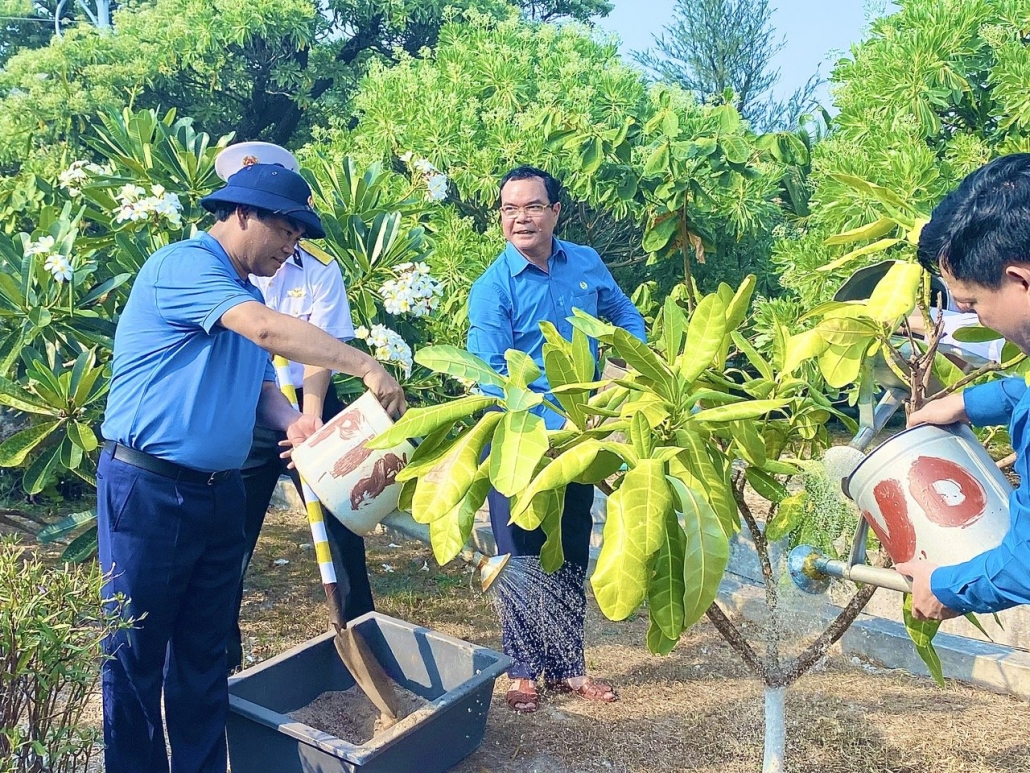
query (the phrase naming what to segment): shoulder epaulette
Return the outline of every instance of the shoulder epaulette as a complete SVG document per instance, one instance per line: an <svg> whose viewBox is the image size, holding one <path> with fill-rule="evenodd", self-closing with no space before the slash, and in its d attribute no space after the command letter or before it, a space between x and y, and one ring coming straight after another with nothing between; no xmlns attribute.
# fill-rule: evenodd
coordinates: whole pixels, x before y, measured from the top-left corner
<svg viewBox="0 0 1030 773"><path fill-rule="evenodd" d="M317 260L324 265L330 265L334 260L332 255L308 240L302 240L299 244L300 248L311 255Z"/></svg>

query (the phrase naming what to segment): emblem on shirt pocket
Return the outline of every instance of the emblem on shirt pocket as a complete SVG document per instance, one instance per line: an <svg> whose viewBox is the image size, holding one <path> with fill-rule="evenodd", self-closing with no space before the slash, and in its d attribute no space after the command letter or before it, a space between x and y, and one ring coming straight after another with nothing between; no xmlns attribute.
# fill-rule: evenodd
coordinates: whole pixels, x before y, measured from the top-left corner
<svg viewBox="0 0 1030 773"><path fill-rule="evenodd" d="M587 283L585 282L580 282L580 288L584 290L586 290L588 287Z"/></svg>
<svg viewBox="0 0 1030 773"><path fill-rule="evenodd" d="M294 288L287 291L287 297L295 299L303 299L306 295L306 290L303 288Z"/></svg>

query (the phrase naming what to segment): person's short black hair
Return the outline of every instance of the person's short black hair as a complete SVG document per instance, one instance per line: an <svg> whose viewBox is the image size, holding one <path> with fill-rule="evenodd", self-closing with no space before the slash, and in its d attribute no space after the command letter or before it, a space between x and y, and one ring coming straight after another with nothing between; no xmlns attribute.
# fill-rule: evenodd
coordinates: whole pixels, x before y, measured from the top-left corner
<svg viewBox="0 0 1030 773"><path fill-rule="evenodd" d="M253 212L257 218L263 222L267 222L272 219L277 218L288 221L293 229L306 233L306 226L302 223L287 215L283 215L261 208L248 205L235 204L226 202L218 202L212 207L211 211L217 222L224 222L240 208Z"/></svg>
<svg viewBox="0 0 1030 773"><path fill-rule="evenodd" d="M958 280L971 282L990 288L1000 287L1006 265L1014 263L1030 263L1030 154L1022 153L999 157L966 176L957 188L947 195L934 210L930 220L920 233L917 257L923 267L933 272L944 269Z"/></svg>
<svg viewBox="0 0 1030 773"><path fill-rule="evenodd" d="M558 180L548 172L529 165L521 165L512 169L504 175L499 184L498 197L506 184L511 181L538 178L543 181L549 199L548 203L552 205L559 201L562 186Z"/></svg>

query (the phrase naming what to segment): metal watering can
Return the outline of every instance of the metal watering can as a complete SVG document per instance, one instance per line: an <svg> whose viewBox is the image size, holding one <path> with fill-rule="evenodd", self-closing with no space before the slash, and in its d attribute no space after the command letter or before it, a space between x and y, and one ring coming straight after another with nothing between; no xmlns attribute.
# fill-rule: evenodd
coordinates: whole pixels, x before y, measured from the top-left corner
<svg viewBox="0 0 1030 773"><path fill-rule="evenodd" d="M827 589L830 577L839 577L903 592L912 590L908 580L893 570L865 565L866 530L871 527L894 563L923 558L941 566L960 563L998 545L1010 527L1008 500L1013 488L966 424L945 426L922 425L904 431L884 442L866 457L842 483L843 492L856 503L862 515L847 562L828 558L809 546L798 546L788 556L788 567L792 578L801 590L816 594Z"/></svg>

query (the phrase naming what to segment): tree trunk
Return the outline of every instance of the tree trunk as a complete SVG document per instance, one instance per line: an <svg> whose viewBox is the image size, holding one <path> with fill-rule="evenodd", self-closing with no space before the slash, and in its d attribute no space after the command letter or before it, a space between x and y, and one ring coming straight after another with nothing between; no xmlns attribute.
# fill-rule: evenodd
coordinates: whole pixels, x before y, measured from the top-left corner
<svg viewBox="0 0 1030 773"><path fill-rule="evenodd" d="M782 773L785 769L784 757L785 753L785 726L784 707L785 687L771 687L767 686L765 690L765 728L763 773Z"/></svg>

